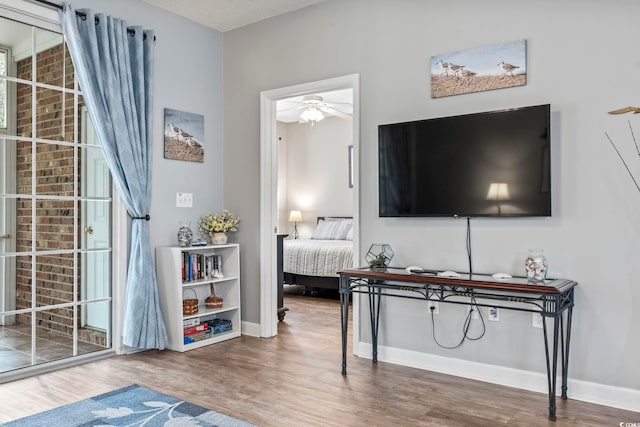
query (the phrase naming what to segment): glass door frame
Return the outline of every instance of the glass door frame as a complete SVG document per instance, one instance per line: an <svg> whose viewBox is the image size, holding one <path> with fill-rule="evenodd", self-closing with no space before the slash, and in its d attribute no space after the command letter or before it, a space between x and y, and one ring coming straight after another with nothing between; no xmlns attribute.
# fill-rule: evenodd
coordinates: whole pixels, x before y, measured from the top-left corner
<svg viewBox="0 0 640 427"><path fill-rule="evenodd" d="M39 365L34 365L0 374L0 383L48 371L94 359L106 357L116 354L123 354L127 352L122 343L122 328L124 313L124 299L128 258L129 220L126 208L117 194L117 191L113 185L111 213L112 215L111 270L112 289L111 294L111 348L91 353L84 354ZM62 33L60 22L57 11L38 5L26 2L15 2L15 0L0 0L0 16L43 29L55 32ZM79 250L77 246L75 250Z"/></svg>

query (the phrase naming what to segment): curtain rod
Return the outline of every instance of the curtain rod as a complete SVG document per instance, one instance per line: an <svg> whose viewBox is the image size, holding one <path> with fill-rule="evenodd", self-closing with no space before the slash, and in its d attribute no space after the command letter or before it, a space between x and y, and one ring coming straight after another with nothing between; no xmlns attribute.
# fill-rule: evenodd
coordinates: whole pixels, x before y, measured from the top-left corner
<svg viewBox="0 0 640 427"><path fill-rule="evenodd" d="M51 2L52 1L44 0L33 0L44 5L62 10L64 9L63 5ZM86 19L86 15L84 12L76 11L76 15L80 16L81 18ZM127 29L127 33L131 35L135 35L135 30L133 29ZM156 41L156 37L154 34L154 41ZM96 22L98 20L97 16L96 18ZM146 38L146 35L143 36Z"/></svg>

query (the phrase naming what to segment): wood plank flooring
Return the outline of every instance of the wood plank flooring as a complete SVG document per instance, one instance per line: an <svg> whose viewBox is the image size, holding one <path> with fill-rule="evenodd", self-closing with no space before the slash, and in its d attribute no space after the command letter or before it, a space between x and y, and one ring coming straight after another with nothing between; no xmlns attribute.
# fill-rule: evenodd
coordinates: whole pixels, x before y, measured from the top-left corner
<svg viewBox="0 0 640 427"><path fill-rule="evenodd" d="M261 426L466 426L618 426L621 422L640 423L640 414L571 400L558 400L558 419L555 423L547 420L547 395L484 383L381 362L374 366L370 360L349 356L347 377L341 375L339 308L337 300L287 294L285 304L290 308L276 338L264 339L245 336L185 353L166 351L149 351L132 355L114 357L0 385L0 423L86 398L135 383Z"/></svg>

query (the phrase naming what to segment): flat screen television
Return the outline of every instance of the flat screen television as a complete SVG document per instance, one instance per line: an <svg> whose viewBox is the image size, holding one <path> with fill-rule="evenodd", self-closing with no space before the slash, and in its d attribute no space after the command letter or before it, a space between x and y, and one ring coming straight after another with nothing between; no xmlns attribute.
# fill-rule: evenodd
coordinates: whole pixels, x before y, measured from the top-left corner
<svg viewBox="0 0 640 427"><path fill-rule="evenodd" d="M550 104L534 106L384 125L379 125L379 217L551 217L550 128Z"/></svg>

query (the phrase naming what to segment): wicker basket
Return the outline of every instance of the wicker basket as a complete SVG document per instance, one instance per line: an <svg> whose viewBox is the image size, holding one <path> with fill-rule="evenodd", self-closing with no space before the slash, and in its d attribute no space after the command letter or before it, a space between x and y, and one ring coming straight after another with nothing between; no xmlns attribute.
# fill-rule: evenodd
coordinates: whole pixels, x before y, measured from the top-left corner
<svg viewBox="0 0 640 427"><path fill-rule="evenodd" d="M194 293L196 298L183 298L182 306L183 315L192 315L198 313L198 303L197 294L195 290L191 288L188 288L183 291L183 297L184 297L184 291L188 290Z"/></svg>
<svg viewBox="0 0 640 427"><path fill-rule="evenodd" d="M208 308L222 308L223 302L223 298L215 294L215 288L213 284L212 283L210 287L211 289L211 295L205 299L205 306Z"/></svg>

